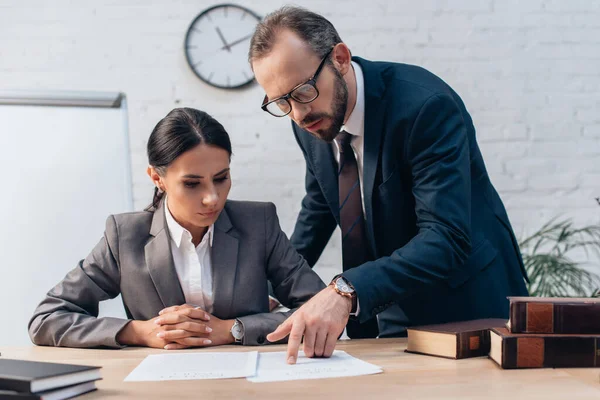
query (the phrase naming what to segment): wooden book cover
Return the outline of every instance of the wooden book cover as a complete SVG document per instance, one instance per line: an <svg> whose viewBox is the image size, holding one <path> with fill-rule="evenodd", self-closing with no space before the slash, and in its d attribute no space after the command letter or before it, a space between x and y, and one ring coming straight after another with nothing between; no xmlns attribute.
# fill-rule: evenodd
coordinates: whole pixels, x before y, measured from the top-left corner
<svg viewBox="0 0 600 400"><path fill-rule="evenodd" d="M559 334L600 334L600 298L563 298L509 297L510 305L510 317L508 327L512 333L536 333Z"/></svg>
<svg viewBox="0 0 600 400"><path fill-rule="evenodd" d="M511 333L505 328L493 328L490 332L490 340L491 344L489 356L504 369L529 368L570 368L600 367L600 335L517 334Z"/></svg>
<svg viewBox="0 0 600 400"><path fill-rule="evenodd" d="M484 356L488 354L490 347L490 340L489 332L490 328L503 326L507 323L505 319L481 319L432 325L410 327L407 329L408 337L407 352L423 354L455 359L460 359L472 357Z"/></svg>

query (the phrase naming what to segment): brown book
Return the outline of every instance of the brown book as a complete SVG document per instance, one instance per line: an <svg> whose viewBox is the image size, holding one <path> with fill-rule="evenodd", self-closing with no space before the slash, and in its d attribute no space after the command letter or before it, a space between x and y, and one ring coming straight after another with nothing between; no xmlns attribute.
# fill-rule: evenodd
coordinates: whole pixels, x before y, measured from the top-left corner
<svg viewBox="0 0 600 400"><path fill-rule="evenodd" d="M510 305L510 318L507 326L512 333L536 333L559 334L600 334L600 298L563 298L509 297Z"/></svg>
<svg viewBox="0 0 600 400"><path fill-rule="evenodd" d="M525 368L569 368L600 367L600 335L517 334L511 333L505 328L493 328L490 332L490 338L491 344L489 356L504 369Z"/></svg>
<svg viewBox="0 0 600 400"><path fill-rule="evenodd" d="M503 327L506 323L506 319L480 319L474 320L432 325L410 327L407 329L408 337L407 352L423 354L455 359L483 356L488 354L490 347L490 341L489 330L493 327Z"/></svg>

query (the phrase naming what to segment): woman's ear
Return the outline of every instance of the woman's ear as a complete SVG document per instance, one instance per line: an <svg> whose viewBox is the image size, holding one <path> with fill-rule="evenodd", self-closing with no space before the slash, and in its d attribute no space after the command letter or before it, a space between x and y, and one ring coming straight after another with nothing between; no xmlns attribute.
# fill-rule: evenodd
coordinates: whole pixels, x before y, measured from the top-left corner
<svg viewBox="0 0 600 400"><path fill-rule="evenodd" d="M158 191L164 192L164 186L162 182L162 179L156 170L153 166L148 166L147 171L147 173L155 187L156 187L160 190Z"/></svg>

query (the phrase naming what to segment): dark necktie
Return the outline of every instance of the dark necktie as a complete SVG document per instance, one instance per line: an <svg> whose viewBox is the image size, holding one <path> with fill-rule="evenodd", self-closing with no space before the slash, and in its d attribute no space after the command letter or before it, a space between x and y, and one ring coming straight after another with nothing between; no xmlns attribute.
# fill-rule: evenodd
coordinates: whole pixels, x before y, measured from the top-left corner
<svg viewBox="0 0 600 400"><path fill-rule="evenodd" d="M362 209L361 190L359 178L357 161L350 143L352 136L343 130L336 138L339 150L339 168L338 172L339 188L339 204L340 224L342 235L343 271L362 265L369 260L365 230L365 222ZM378 334L377 318L373 318L362 324L355 320L349 320L347 326L347 333L350 338L375 338Z"/></svg>

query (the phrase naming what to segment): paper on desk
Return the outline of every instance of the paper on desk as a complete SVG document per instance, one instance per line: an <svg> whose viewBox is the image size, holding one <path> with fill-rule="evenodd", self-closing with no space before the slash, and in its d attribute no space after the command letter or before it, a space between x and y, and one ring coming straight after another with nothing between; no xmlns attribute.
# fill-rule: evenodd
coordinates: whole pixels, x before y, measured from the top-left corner
<svg viewBox="0 0 600 400"><path fill-rule="evenodd" d="M149 381L182 380L213 379L250 377L255 374L257 363L258 351L250 352L218 352L196 353L185 353L150 355L145 358L125 379L125 381Z"/></svg>
<svg viewBox="0 0 600 400"><path fill-rule="evenodd" d="M297 363L293 365L286 364L286 352L278 352L260 353L256 375L246 378L252 382L270 382L292 380L314 379L355 376L381 373L382 369L378 366L363 361L353 357L343 351L335 350L331 358L309 358L305 357L303 352L299 352Z"/></svg>

